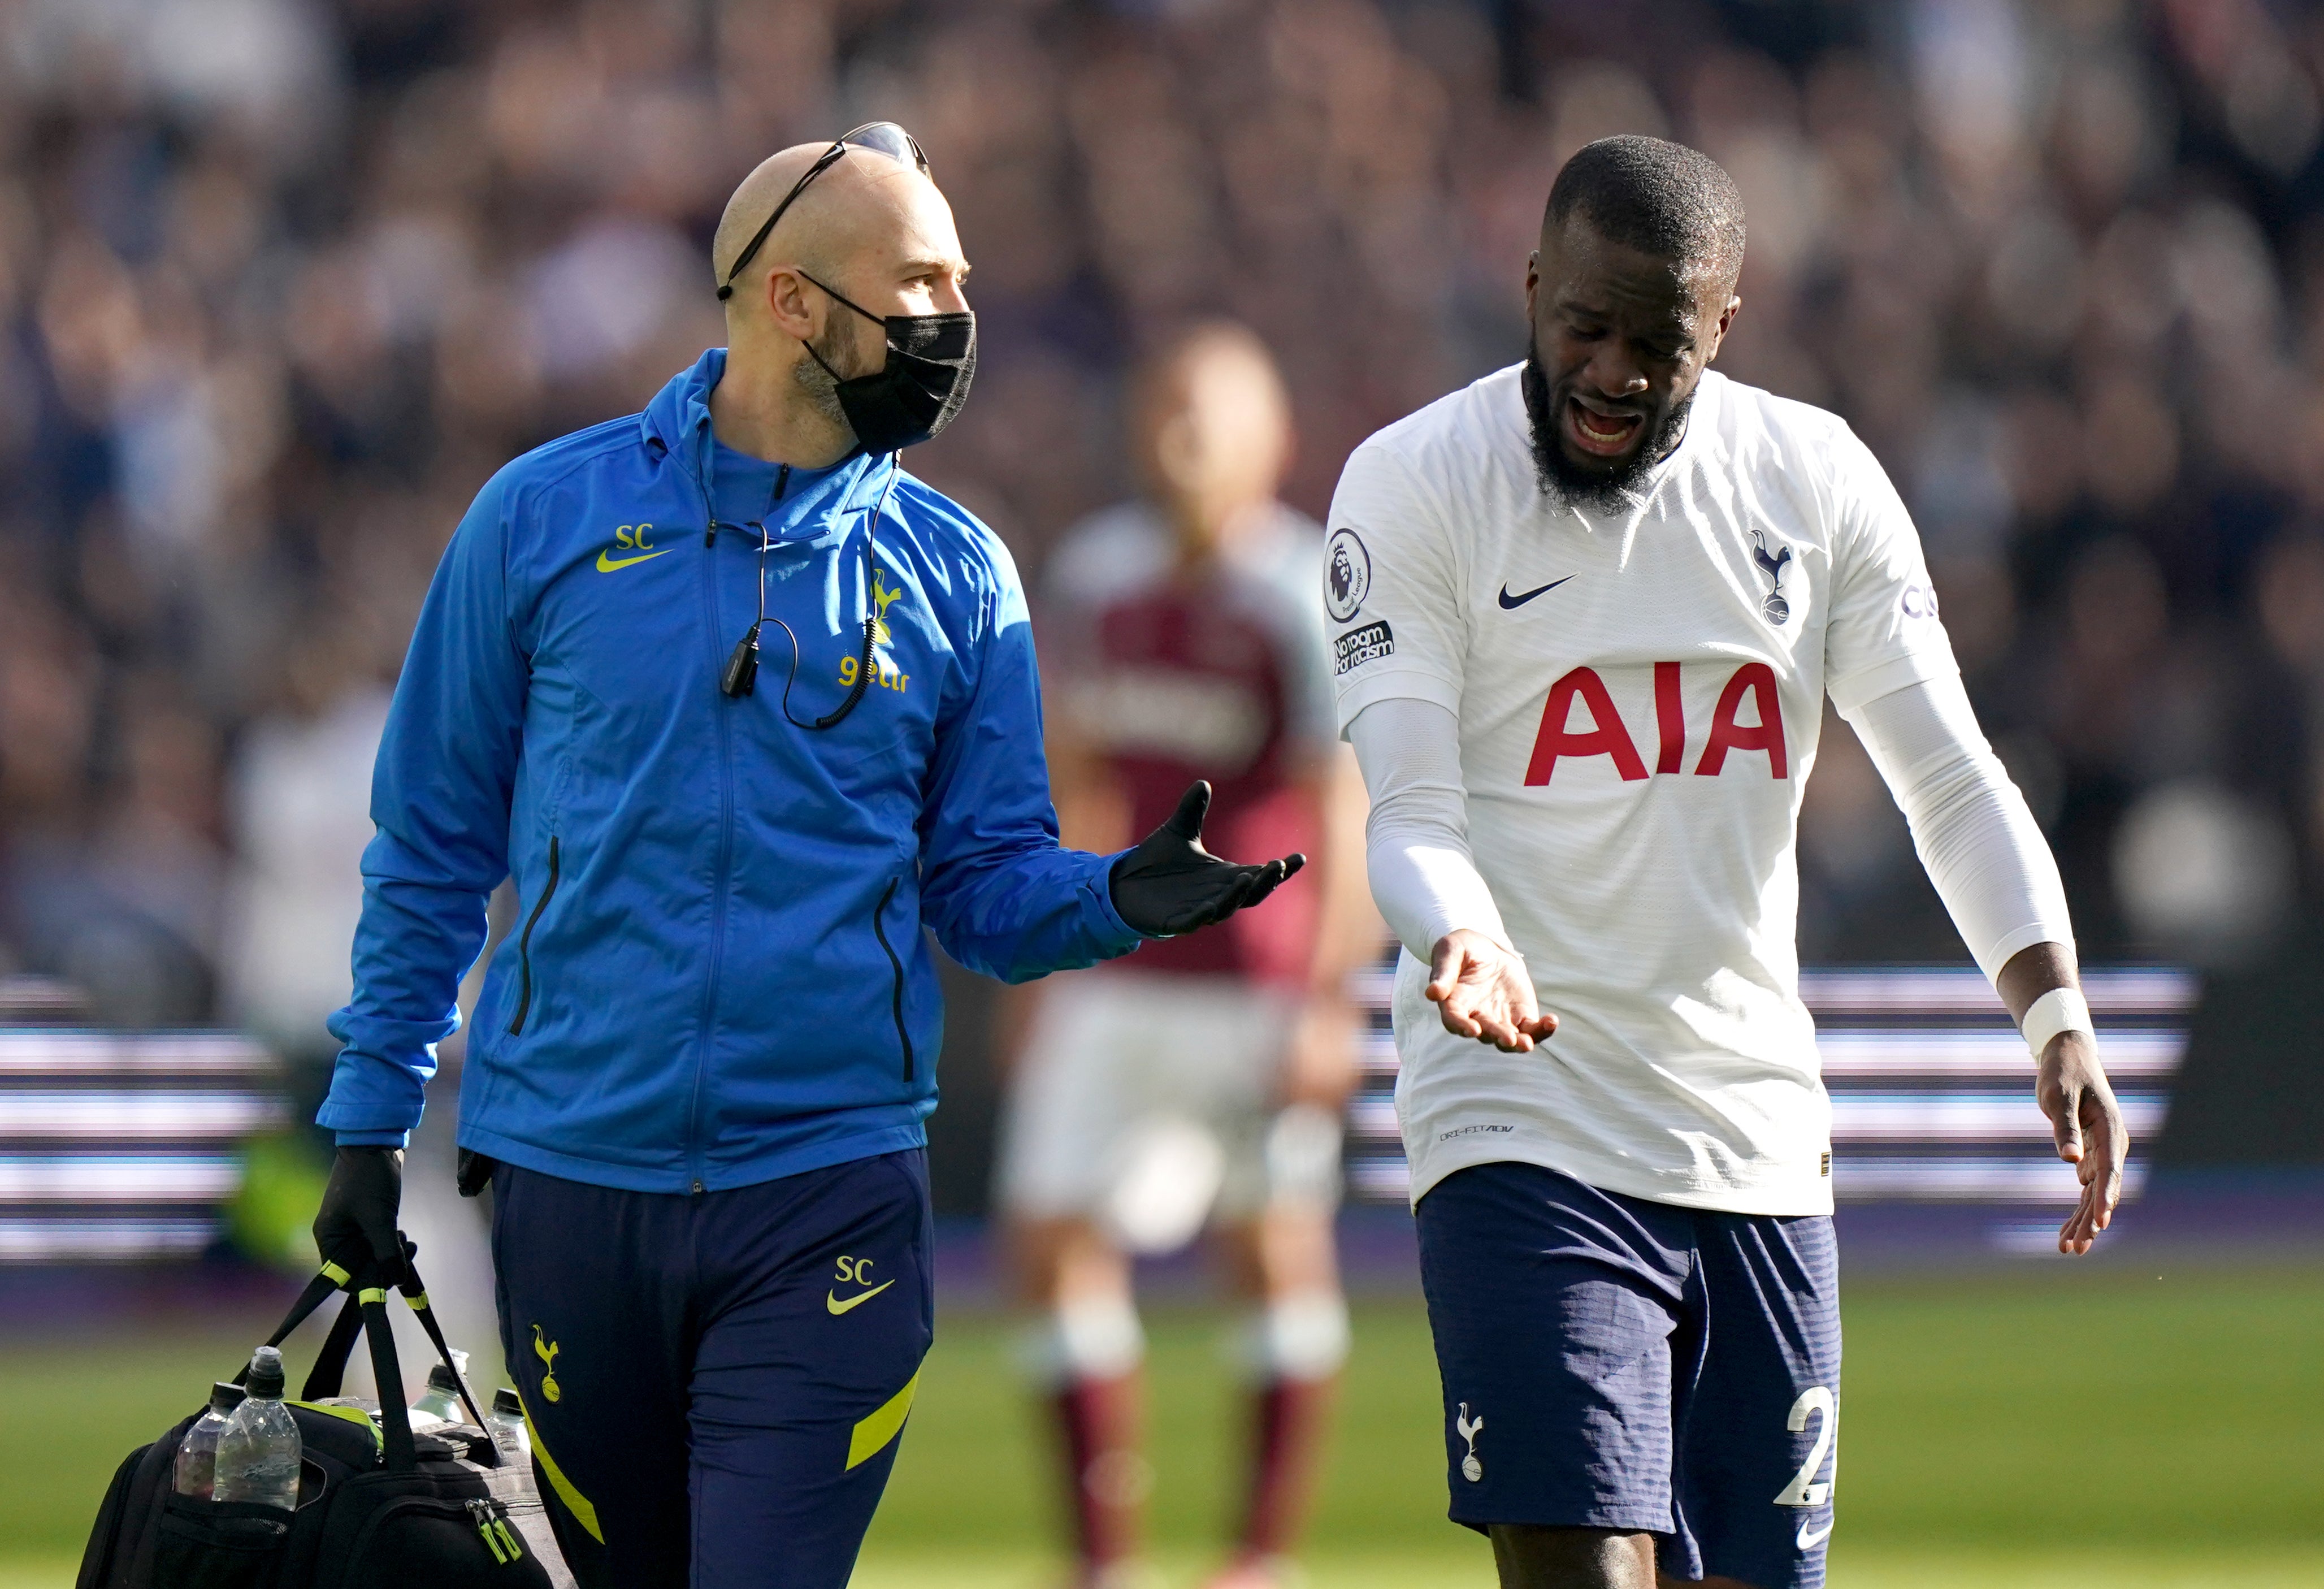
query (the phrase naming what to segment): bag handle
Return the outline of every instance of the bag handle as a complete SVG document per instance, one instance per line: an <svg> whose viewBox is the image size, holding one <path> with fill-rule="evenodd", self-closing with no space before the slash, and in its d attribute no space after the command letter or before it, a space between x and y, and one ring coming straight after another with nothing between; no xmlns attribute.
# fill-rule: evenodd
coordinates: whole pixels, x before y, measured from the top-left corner
<svg viewBox="0 0 2324 1589"><path fill-rule="evenodd" d="M409 1279L400 1289L438 1353L438 1359L454 1378L461 1401L475 1427L485 1433L492 1455L479 1465L496 1467L501 1464L498 1441L490 1439L491 1427L448 1345L417 1270L407 1264Z"/></svg>
<svg viewBox="0 0 2324 1589"><path fill-rule="evenodd" d="M327 1261L309 1282L266 1344L276 1347L339 1289L350 1294L320 1348L300 1395L308 1401L338 1394L358 1331L367 1337L376 1381L381 1390L381 1420L389 1467L409 1472L417 1460L408 1411L401 1402L401 1373L385 1305L385 1288L358 1283L372 1279L369 1264L358 1274ZM501 1467L503 1456L472 1390L452 1354L408 1249L405 1279L399 1287L457 1387L461 1401L476 1427L487 1436L480 1448L472 1443L469 1459L484 1467ZM233 1383L244 1383L249 1372L246 1363L235 1374Z"/></svg>
<svg viewBox="0 0 2324 1589"><path fill-rule="evenodd" d="M353 1300L358 1306L372 1359L375 1381L381 1390L381 1418L386 1467L392 1472L409 1473L416 1469L416 1450L408 1412L401 1400L401 1372L385 1307L385 1290L375 1286L358 1289Z"/></svg>
<svg viewBox="0 0 2324 1589"><path fill-rule="evenodd" d="M344 1372L363 1323L359 1302L351 1294L336 1317L300 1392L301 1399L310 1401L338 1396L343 1389Z"/></svg>
<svg viewBox="0 0 2324 1589"><path fill-rule="evenodd" d="M264 1344L277 1347L327 1298L352 1280L349 1271L327 1261L309 1280ZM337 1361L330 1378L331 1388L318 1392L324 1395L336 1394L338 1378L352 1345L353 1329L347 1316L355 1310L352 1295L348 1305L334 1326L301 1396L312 1400L318 1395L317 1385L324 1378L326 1366ZM238 1386L245 1384L250 1368L245 1361L227 1381Z"/></svg>
<svg viewBox="0 0 2324 1589"><path fill-rule="evenodd" d="M350 1272L333 1262L325 1261L316 1275L310 1279L281 1323L268 1338L264 1344L277 1347L331 1295L351 1280ZM238 1385L244 1383L248 1371L246 1363L231 1381Z"/></svg>

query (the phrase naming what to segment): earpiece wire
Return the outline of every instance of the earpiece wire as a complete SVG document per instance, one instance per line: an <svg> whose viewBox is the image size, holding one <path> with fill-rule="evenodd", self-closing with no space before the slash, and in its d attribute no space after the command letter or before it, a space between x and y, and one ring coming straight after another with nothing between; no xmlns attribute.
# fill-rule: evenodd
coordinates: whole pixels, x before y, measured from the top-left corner
<svg viewBox="0 0 2324 1589"><path fill-rule="evenodd" d="M855 708L868 690L877 628L873 587L876 581L876 530L900 466L895 454L889 455L890 468L865 526L863 603L865 607L862 646L858 660L857 675L849 694L832 712L811 722L801 721L791 713L788 701L801 661L801 651L797 634L782 618L765 614L765 563L767 531L761 523L762 546L760 570L760 624L771 622L780 627L790 642L792 660L778 707L786 720L802 730L822 731L836 725Z"/></svg>

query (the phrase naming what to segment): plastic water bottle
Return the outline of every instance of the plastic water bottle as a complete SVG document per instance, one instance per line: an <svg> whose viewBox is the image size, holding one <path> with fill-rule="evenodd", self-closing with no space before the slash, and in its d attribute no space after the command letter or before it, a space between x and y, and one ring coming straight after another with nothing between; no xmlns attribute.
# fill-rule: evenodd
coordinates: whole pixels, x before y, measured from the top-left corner
<svg viewBox="0 0 2324 1589"><path fill-rule="evenodd" d="M218 1440L233 1412L246 1396L242 1386L229 1382L217 1382L213 1385L212 1396L201 1417L187 1430L175 1457L173 1486L177 1493L205 1500L212 1499Z"/></svg>
<svg viewBox="0 0 2324 1589"><path fill-rule="evenodd" d="M466 1414L459 1392L459 1383L450 1368L439 1362L430 1367L426 1388L410 1405L410 1420L416 1432L441 1424L458 1424L465 1420ZM455 1348L451 1354L462 1376L466 1375L468 1353Z"/></svg>
<svg viewBox="0 0 2324 1589"><path fill-rule="evenodd" d="M281 1400L285 1381L281 1353L272 1346L260 1346L254 1353L245 1384L245 1398L233 1412L217 1442L213 1497L217 1501L253 1503L295 1511L303 1448L297 1424Z"/></svg>
<svg viewBox="0 0 2324 1589"><path fill-rule="evenodd" d="M509 1387L502 1387L496 1391L489 1416L490 1432L505 1457L521 1466L530 1462L530 1444L521 1398L518 1391Z"/></svg>

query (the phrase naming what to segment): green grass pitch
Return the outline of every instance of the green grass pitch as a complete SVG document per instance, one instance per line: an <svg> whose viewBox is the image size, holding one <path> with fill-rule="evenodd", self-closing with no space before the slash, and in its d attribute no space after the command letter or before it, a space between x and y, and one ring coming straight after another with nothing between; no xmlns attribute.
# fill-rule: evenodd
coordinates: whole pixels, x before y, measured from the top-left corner
<svg viewBox="0 0 2324 1589"><path fill-rule="evenodd" d="M2324 1271L2127 1270L2043 1262L1995 1276L1868 1280L1849 1285L1833 1584L1840 1589L1997 1585L2038 1589L2270 1589L2324 1582ZM887 1500L866 1546L859 1588L1045 1589L1062 1581L1040 1432L1021 1399L1004 1321L958 1312L944 1319ZM48 1589L70 1583L80 1539L112 1464L233 1364L248 1342L207 1330L12 1344L0 1351L0 1426L23 1434L0 1445L0 1589ZM1337 1438L1305 1560L1314 1589L1490 1584L1483 1542L1444 1521L1434 1369L1416 1302L1362 1305ZM1216 1313L1159 1308L1150 1316L1154 1539L1165 1584L1189 1585L1215 1557L1239 1464L1231 1388L1218 1367Z"/></svg>

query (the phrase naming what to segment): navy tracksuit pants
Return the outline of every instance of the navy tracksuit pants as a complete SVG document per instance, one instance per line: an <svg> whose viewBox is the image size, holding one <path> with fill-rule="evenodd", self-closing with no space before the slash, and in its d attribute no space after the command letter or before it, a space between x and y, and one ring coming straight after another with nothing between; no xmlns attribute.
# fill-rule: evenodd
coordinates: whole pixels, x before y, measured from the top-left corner
<svg viewBox="0 0 2324 1589"><path fill-rule="evenodd" d="M503 1164L495 1169L493 1237L503 1344L531 1421L538 1479L560 1541L583 1588L844 1589L893 1463L933 1327L932 1233L924 1150L871 1158L741 1188L690 1196L641 1193L583 1184Z"/></svg>

